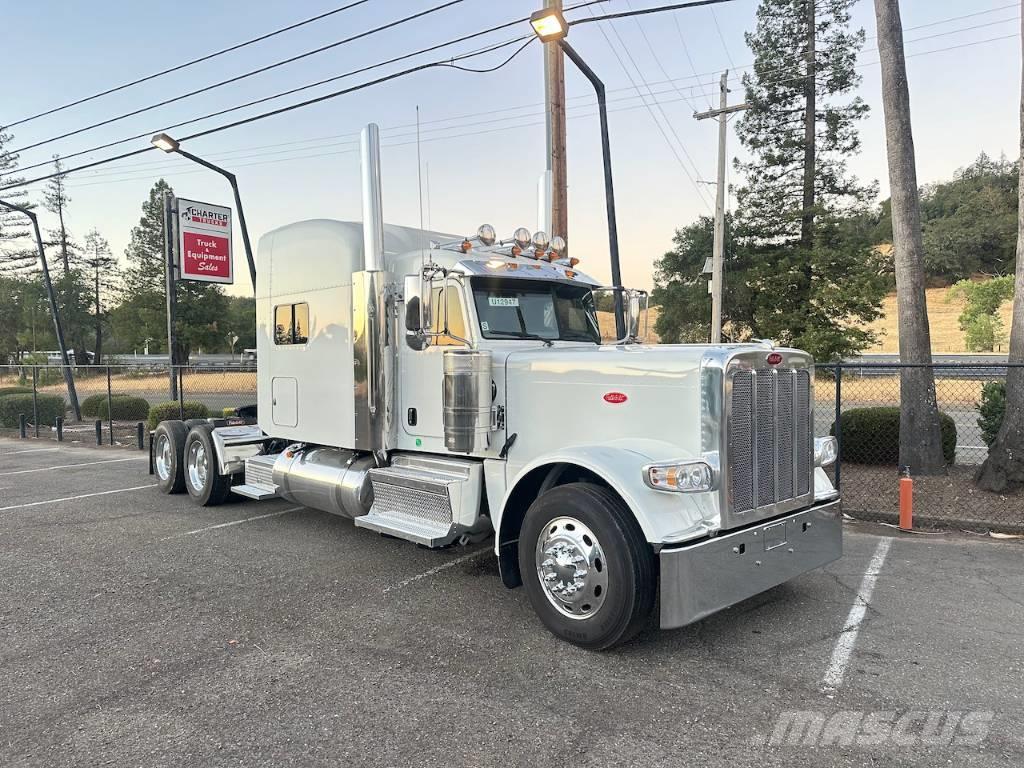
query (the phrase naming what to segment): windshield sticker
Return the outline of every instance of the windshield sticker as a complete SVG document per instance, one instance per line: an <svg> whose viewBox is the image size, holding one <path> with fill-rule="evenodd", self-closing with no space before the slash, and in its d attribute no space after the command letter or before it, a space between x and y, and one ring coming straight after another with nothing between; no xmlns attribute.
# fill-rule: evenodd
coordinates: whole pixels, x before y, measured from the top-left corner
<svg viewBox="0 0 1024 768"><path fill-rule="evenodd" d="M489 305L493 307L519 307L519 297L500 297L491 295L488 298Z"/></svg>
<svg viewBox="0 0 1024 768"><path fill-rule="evenodd" d="M486 332L490 330L489 327L489 323L486 321L481 321L481 324L482 330Z"/></svg>

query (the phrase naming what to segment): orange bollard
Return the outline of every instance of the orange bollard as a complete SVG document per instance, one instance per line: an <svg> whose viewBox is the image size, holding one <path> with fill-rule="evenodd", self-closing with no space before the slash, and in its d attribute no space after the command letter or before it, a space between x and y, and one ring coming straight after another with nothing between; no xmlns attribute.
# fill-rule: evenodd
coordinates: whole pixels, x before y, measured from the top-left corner
<svg viewBox="0 0 1024 768"><path fill-rule="evenodd" d="M908 472L899 479L899 529L909 531L913 529L913 514L912 510L913 482Z"/></svg>

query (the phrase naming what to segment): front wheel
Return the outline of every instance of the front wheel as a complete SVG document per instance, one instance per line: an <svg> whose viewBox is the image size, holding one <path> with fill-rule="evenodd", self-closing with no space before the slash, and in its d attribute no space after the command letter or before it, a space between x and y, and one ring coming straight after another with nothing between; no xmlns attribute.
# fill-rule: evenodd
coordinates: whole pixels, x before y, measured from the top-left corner
<svg viewBox="0 0 1024 768"><path fill-rule="evenodd" d="M526 514L519 540L520 572L533 607L546 627L555 635L581 647L594 650L606 649L629 640L644 626L654 608L657 583L654 554L631 513L619 497L605 487L587 483L574 483L553 488L536 499Z"/></svg>

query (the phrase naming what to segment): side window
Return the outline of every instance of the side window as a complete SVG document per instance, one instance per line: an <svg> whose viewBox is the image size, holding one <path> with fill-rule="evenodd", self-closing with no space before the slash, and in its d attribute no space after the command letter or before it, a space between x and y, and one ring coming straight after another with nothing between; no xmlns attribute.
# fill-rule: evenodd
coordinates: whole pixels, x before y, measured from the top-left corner
<svg viewBox="0 0 1024 768"><path fill-rule="evenodd" d="M465 346L464 342L455 338L468 339L464 318L460 290L451 287L448 291L447 311L449 335L444 335L433 338L432 343L441 346ZM444 307L442 303L443 292L441 288L434 289L433 299L434 317L432 321L432 332L441 334L444 330Z"/></svg>
<svg viewBox="0 0 1024 768"><path fill-rule="evenodd" d="M309 321L309 312L308 303L278 305L274 311L274 342L278 345L304 344L308 343Z"/></svg>

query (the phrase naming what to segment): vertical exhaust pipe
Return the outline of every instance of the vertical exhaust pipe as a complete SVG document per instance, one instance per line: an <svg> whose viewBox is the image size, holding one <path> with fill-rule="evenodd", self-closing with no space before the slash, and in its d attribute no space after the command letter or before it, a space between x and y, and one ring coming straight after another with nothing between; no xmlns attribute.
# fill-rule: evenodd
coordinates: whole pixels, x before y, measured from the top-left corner
<svg viewBox="0 0 1024 768"><path fill-rule="evenodd" d="M379 129L375 123L370 123L361 132L362 215L364 244L364 270L374 272L384 271L384 227L382 207Z"/></svg>
<svg viewBox="0 0 1024 768"><path fill-rule="evenodd" d="M392 356L387 348L387 298L385 288L384 227L382 205L379 130L376 124L370 123L361 132L362 225L363 231L363 271L353 274L353 330L355 398L355 448L374 453L378 464L384 464L389 447L391 427L389 423Z"/></svg>

